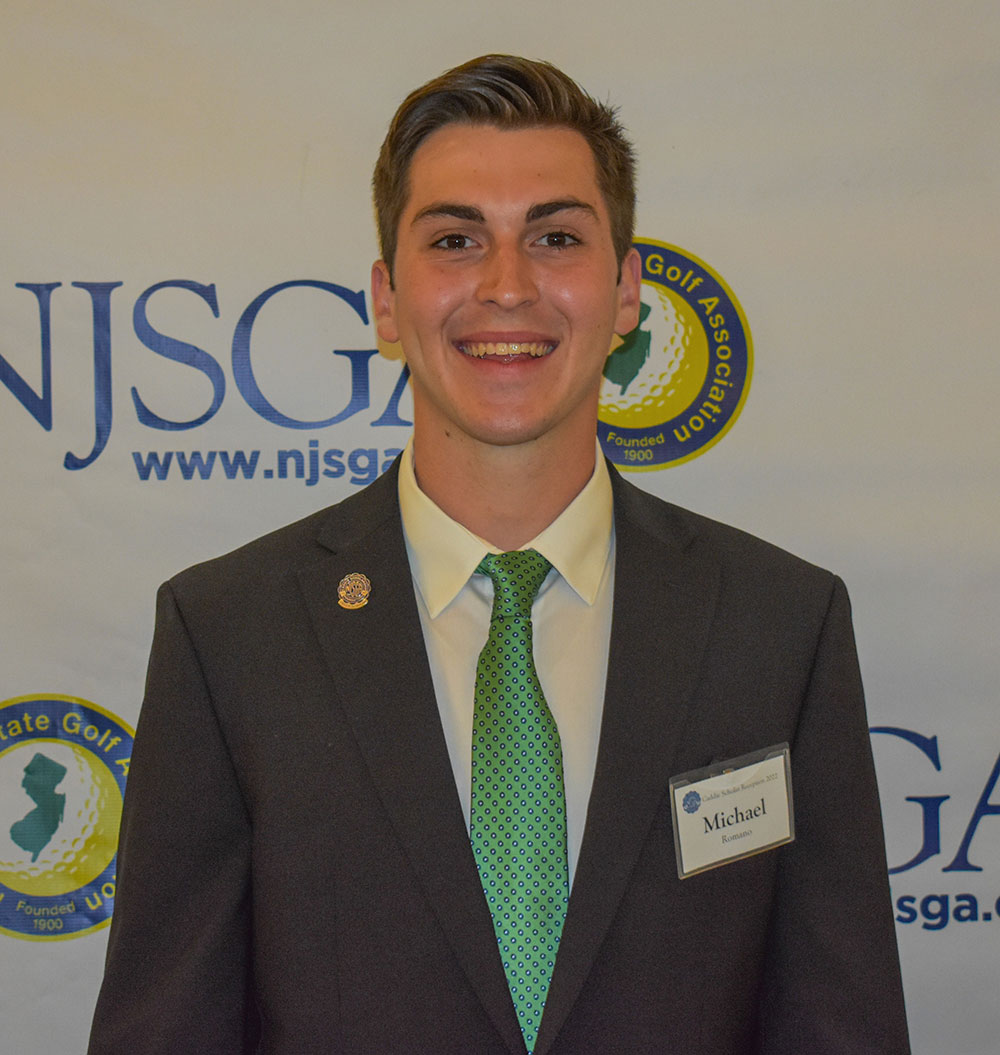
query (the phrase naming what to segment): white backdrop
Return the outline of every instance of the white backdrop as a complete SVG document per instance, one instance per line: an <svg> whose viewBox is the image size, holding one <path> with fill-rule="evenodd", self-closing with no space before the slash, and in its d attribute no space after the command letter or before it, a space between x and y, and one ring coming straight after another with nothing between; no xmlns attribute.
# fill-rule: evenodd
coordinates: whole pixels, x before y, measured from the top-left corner
<svg viewBox="0 0 1000 1055"><path fill-rule="evenodd" d="M633 477L654 492L757 533L843 575L851 591L872 726L897 730L874 735L891 866L909 866L892 877L914 1051L919 1055L993 1055L1000 1024L995 998L1000 907L1000 811L997 628L1000 623L1000 358L998 354L1000 7L990 0L946 5L900 0L830 3L636 0L487 4L369 4L214 2L7 0L0 21L0 619L0 701L39 697L38 714L69 696L97 705L92 722L135 726L157 584L172 572L349 494L407 438L407 426L388 424L401 362L377 353L364 292L375 249L367 181L387 120L405 92L445 68L487 50L551 58L590 90L619 104L641 155L638 235L683 247L721 273L742 304L754 338L754 381L740 419L712 450L678 467ZM5 1047L30 1055L83 1052L108 930L72 937L35 930L15 891L0 902L0 982ZM7 832L33 806L20 783L28 732L10 724L25 706L7 703L0 721L0 874L13 848ZM243 312L263 292L298 279L321 283L273 292L252 327L252 370L259 388L294 428L252 410L237 334ZM260 451L252 480L232 463L236 451ZM218 453L207 480L190 458L226 451L231 480ZM46 389L42 330L48 315L51 366ZM406 392L394 417L408 418Z"/></svg>

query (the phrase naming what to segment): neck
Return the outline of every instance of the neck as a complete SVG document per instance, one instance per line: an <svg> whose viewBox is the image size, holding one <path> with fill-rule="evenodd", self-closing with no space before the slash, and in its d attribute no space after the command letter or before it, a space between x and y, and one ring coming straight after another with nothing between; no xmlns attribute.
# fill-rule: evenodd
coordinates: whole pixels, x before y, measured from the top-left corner
<svg viewBox="0 0 1000 1055"><path fill-rule="evenodd" d="M585 434L567 448L563 443L556 450L546 437L519 444L496 446L446 434L422 443L421 430L414 428L414 466L419 486L449 517L503 551L516 550L549 526L581 491L593 474L595 452L594 433Z"/></svg>

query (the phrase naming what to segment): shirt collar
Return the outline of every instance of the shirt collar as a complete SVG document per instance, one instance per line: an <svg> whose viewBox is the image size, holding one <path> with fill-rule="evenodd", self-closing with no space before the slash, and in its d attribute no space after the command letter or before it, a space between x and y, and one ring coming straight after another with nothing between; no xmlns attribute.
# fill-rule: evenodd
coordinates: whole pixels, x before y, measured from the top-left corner
<svg viewBox="0 0 1000 1055"><path fill-rule="evenodd" d="M419 488L413 469L412 437L403 452L398 478L398 495L409 561L417 585L431 618L436 618L458 595L486 553L500 551L448 516ZM522 549L534 548L545 557L583 601L591 605L595 602L610 552L613 521L613 503L610 479L604 459L598 446L594 471L584 488L553 522Z"/></svg>

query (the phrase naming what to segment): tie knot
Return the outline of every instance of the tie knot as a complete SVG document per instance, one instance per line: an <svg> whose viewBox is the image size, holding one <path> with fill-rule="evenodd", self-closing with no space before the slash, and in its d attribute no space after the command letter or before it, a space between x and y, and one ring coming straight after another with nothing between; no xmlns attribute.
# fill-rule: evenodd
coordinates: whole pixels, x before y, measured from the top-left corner
<svg viewBox="0 0 1000 1055"><path fill-rule="evenodd" d="M492 578L495 592L491 620L499 617L514 618L530 618L533 601L551 566L549 562L537 551L529 549L498 554L487 554L475 570Z"/></svg>

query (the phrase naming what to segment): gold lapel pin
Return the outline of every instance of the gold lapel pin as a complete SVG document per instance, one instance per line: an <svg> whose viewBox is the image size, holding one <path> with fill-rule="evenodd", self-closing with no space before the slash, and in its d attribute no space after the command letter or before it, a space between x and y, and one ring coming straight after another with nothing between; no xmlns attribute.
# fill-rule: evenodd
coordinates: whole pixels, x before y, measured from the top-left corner
<svg viewBox="0 0 1000 1055"><path fill-rule="evenodd" d="M366 605L371 591L371 582L364 574L353 572L345 576L338 585L339 606L349 610L358 609Z"/></svg>

